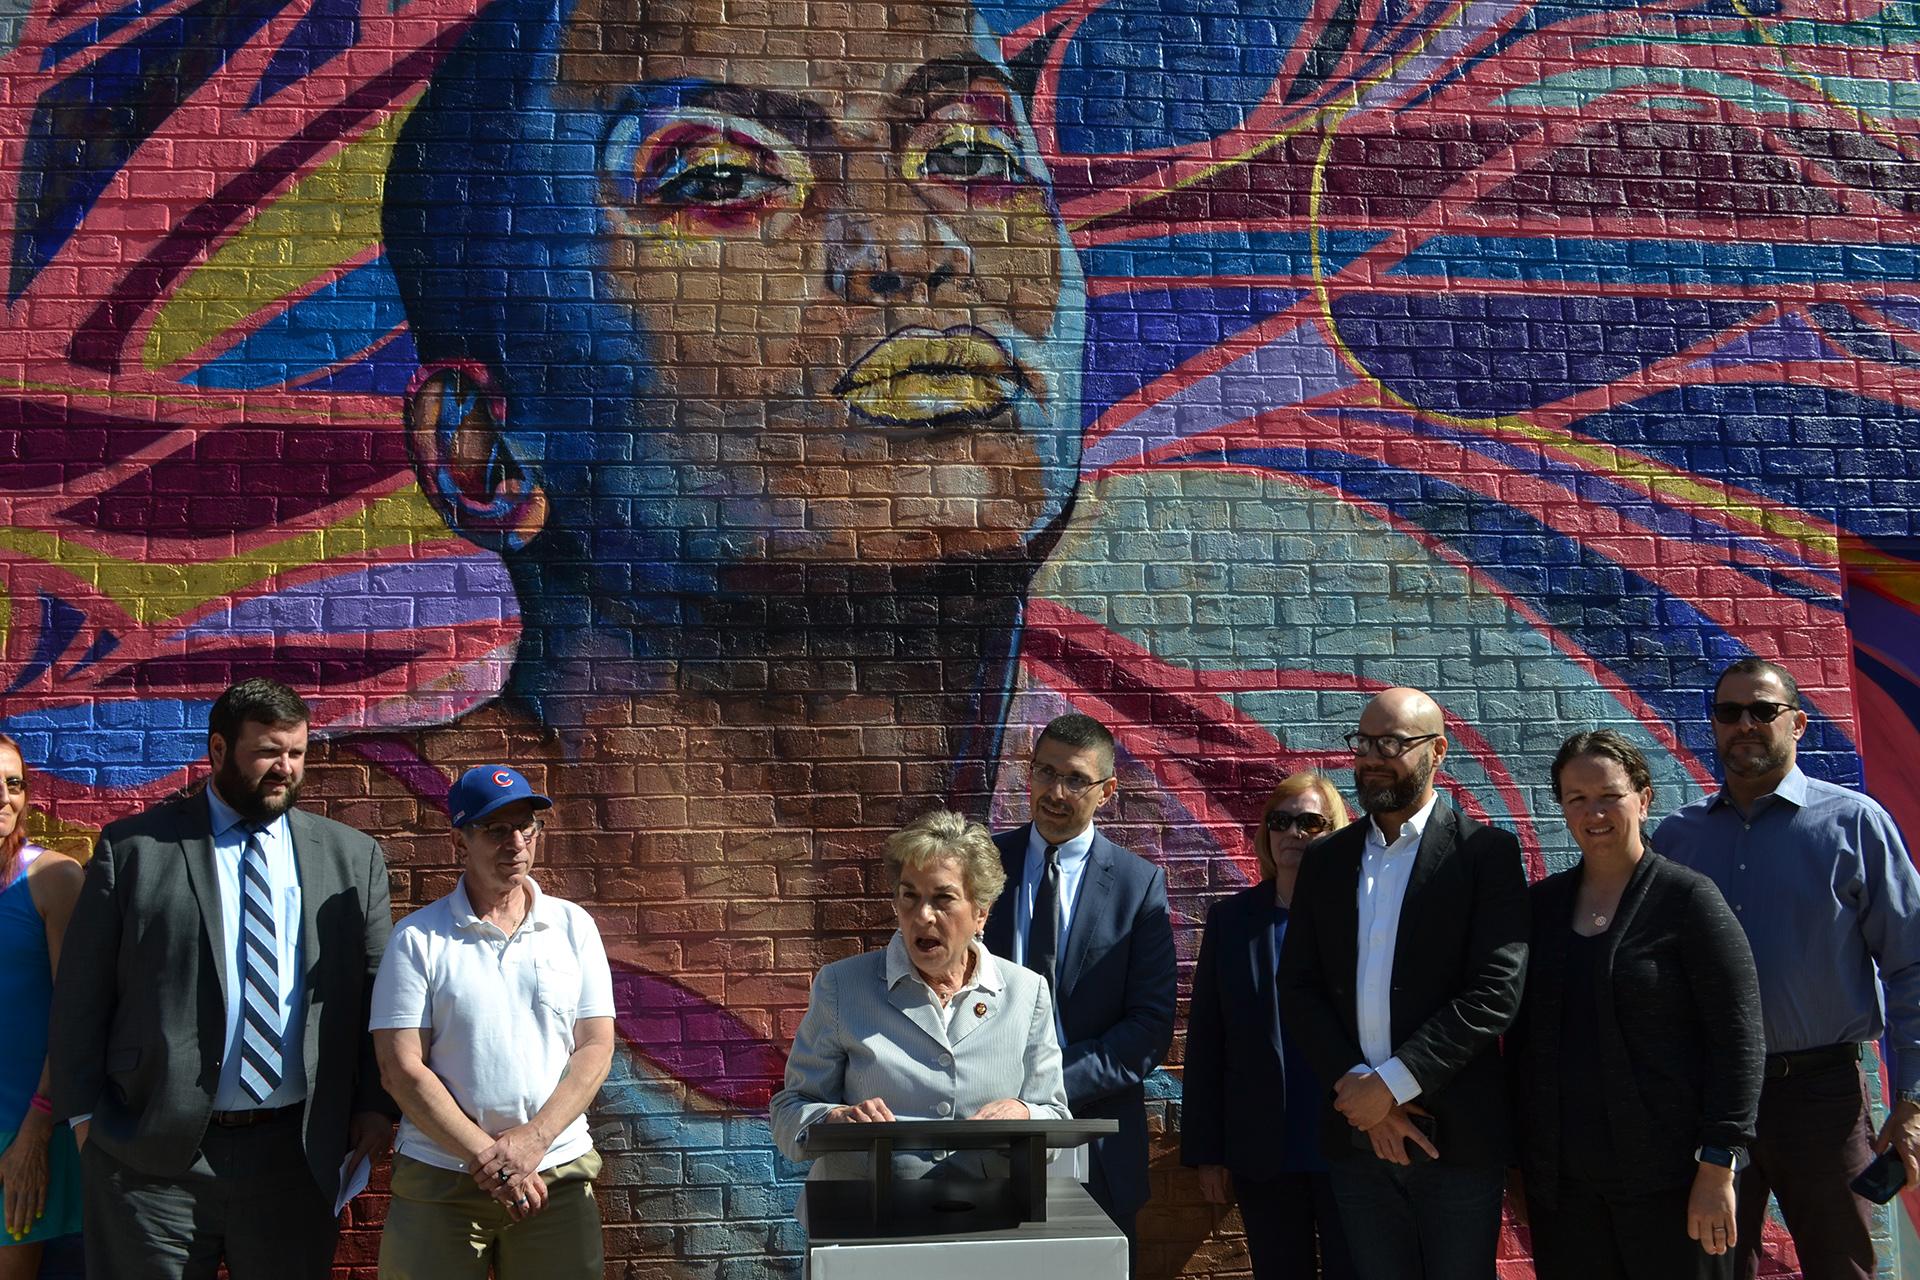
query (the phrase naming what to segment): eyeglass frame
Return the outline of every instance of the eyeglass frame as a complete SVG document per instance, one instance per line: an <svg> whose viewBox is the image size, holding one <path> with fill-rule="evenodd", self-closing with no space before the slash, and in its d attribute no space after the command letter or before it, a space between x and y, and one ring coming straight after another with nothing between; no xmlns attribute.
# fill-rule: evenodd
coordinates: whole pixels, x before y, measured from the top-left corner
<svg viewBox="0 0 1920 1280"><path fill-rule="evenodd" d="M1063 788L1071 798L1080 798L1093 788L1113 780L1116 775L1111 773L1102 778L1089 780L1081 778L1079 774L1062 774L1045 764L1028 763L1029 779L1037 789L1043 792L1052 790L1056 784Z"/></svg>
<svg viewBox="0 0 1920 1280"><path fill-rule="evenodd" d="M1283 834L1290 830L1298 830L1301 835L1310 838L1323 834L1332 829L1332 820L1325 814L1310 811L1290 814L1275 808L1262 819L1262 828L1270 834ZM1304 819L1313 819L1322 824L1317 830L1309 831L1300 825ZM1279 826L1275 825L1276 821L1281 822Z"/></svg>
<svg viewBox="0 0 1920 1280"><path fill-rule="evenodd" d="M529 847L533 846L543 834L547 825L544 819L537 816L520 825L510 825L506 823L475 823L462 829L469 833L477 833L484 836L496 846L504 846L517 837Z"/></svg>
<svg viewBox="0 0 1920 1280"><path fill-rule="evenodd" d="M1437 733L1409 736L1393 734L1367 734L1356 730L1345 735L1343 740L1353 755L1372 754L1384 760L1401 759L1411 748L1429 741L1444 738L1444 733ZM1398 747L1390 752L1384 749L1384 744L1389 741L1399 743ZM1368 744L1366 750L1362 750L1362 743Z"/></svg>
<svg viewBox="0 0 1920 1280"><path fill-rule="evenodd" d="M1802 709L1797 703L1782 703L1769 699L1757 699L1747 703L1740 703L1729 700L1712 702L1708 710L1713 721L1727 727L1737 726L1744 718L1750 718L1755 725L1770 725L1782 715ZM1761 707L1772 707L1772 712L1763 719L1756 709ZM1732 708L1734 713L1731 719L1722 715L1722 708Z"/></svg>

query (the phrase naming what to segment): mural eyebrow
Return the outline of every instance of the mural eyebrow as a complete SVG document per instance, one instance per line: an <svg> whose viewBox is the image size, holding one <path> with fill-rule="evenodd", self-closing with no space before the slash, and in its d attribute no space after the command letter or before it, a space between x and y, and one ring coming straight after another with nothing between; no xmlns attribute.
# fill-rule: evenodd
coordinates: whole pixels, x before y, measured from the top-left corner
<svg viewBox="0 0 1920 1280"><path fill-rule="evenodd" d="M827 111L817 104L795 95L725 83L709 83L697 86L683 97L683 103L758 121L784 134L801 146L813 145L830 135L830 120Z"/></svg>
<svg viewBox="0 0 1920 1280"><path fill-rule="evenodd" d="M894 96L897 100L908 101L918 98L931 98L963 92L968 86L981 79L990 80L1011 98L1019 98L1018 91L1006 68L975 55L958 55L933 59L919 67L903 83Z"/></svg>

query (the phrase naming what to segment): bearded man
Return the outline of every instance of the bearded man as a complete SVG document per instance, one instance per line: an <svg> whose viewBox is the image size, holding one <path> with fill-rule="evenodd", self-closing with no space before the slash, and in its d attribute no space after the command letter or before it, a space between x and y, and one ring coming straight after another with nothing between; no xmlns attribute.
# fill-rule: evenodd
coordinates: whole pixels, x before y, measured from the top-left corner
<svg viewBox="0 0 1920 1280"><path fill-rule="evenodd" d="M387 867L379 844L359 830L297 810L311 715L298 693L271 680L250 679L225 690L209 712L210 785L104 828L66 935L55 994L50 1051L56 1117L71 1120L82 1148L86 1248L90 1275L160 1280L213 1274L223 1259L233 1279L328 1276L338 1227L334 1205L345 1155L371 1156L390 1145L395 1108L382 1088L368 1028L371 990L391 927Z"/></svg>

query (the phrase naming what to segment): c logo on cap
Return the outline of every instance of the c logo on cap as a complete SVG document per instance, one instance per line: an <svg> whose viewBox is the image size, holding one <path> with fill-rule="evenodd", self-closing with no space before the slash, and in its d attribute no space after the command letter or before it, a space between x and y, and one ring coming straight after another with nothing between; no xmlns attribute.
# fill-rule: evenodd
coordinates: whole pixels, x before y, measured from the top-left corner
<svg viewBox="0 0 1920 1280"><path fill-rule="evenodd" d="M493 774L493 780L496 785L504 788L512 785L512 776L507 772L503 770L497 771Z"/></svg>

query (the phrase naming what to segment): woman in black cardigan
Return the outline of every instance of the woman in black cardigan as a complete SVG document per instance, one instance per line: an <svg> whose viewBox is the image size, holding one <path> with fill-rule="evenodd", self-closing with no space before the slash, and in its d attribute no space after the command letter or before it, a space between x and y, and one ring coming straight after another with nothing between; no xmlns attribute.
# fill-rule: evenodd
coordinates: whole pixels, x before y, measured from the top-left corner
<svg viewBox="0 0 1920 1280"><path fill-rule="evenodd" d="M1752 1137L1765 1062L1754 963L1743 931L1712 882L1647 848L1642 832L1653 797L1649 767L1638 749L1621 734L1604 730L1574 735L1564 743L1551 767L1555 793L1582 857L1577 865L1532 886L1532 941L1523 1008L1509 1035L1526 1202L1540 1280L1702 1280L1731 1277L1735 1228L1734 1174Z"/></svg>

